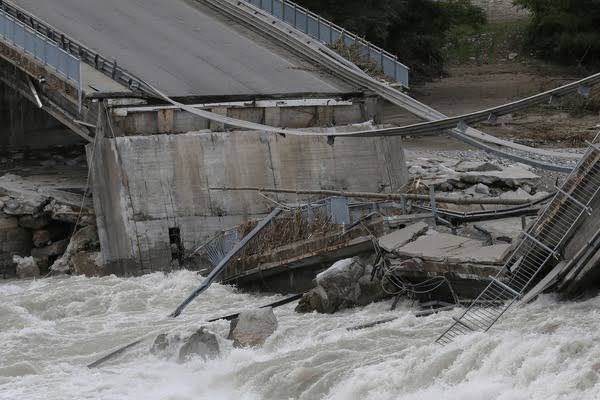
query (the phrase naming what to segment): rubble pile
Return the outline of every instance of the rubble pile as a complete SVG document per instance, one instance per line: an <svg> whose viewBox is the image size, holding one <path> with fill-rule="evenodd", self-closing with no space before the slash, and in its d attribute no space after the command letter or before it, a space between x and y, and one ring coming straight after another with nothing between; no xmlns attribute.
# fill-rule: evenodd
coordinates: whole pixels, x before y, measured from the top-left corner
<svg viewBox="0 0 600 400"><path fill-rule="evenodd" d="M495 197L508 200L522 200L535 201L548 195L547 191L537 190L536 185L540 178L530 167L523 164L504 164L497 161L493 162L485 161L466 161L441 157L439 158L419 158L408 162L409 166L408 170L413 182L412 190L419 191L425 191L432 187L436 190L436 194L446 197L469 198L482 199Z"/></svg>
<svg viewBox="0 0 600 400"><path fill-rule="evenodd" d="M8 173L0 177L0 276L7 278L15 276L26 278L45 275L51 272L97 274L99 245L93 212L88 202L81 209L81 194L44 188L29 181L24 177ZM23 260L32 260L36 267L32 267L29 262ZM78 230L71 239L76 225Z"/></svg>

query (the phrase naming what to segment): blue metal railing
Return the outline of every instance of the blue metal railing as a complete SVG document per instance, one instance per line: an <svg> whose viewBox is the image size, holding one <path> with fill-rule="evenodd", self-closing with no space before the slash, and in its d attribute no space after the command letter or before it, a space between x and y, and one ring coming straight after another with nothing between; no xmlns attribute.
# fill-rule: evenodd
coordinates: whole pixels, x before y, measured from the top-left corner
<svg viewBox="0 0 600 400"><path fill-rule="evenodd" d="M60 48L58 44L43 36L23 24L9 15L4 10L0 9L0 39L1 39L22 50L32 56L43 64L52 68L61 75L77 83L79 88L80 78L80 60Z"/></svg>
<svg viewBox="0 0 600 400"><path fill-rule="evenodd" d="M398 57L345 30L332 22L327 20L299 5L289 0L243 0L267 12L273 16L316 39L326 44L333 44L341 40L347 46L357 46L364 57L378 64L384 73L407 88L409 87L409 68L405 65L398 61Z"/></svg>

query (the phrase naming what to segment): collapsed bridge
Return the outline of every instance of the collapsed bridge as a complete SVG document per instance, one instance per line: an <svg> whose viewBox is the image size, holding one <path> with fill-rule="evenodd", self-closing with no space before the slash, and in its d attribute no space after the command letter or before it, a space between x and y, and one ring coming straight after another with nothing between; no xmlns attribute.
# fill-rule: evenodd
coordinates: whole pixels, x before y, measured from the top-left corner
<svg viewBox="0 0 600 400"><path fill-rule="evenodd" d="M446 130L451 136L485 150L543 168L565 171L569 166L549 164L538 157L550 155L569 159L577 156L513 144L468 127L465 122L475 122L544 101L553 96L584 90L598 80L596 76L512 105L452 119L415 100L393 86L373 79L327 48L323 42L346 39L335 26L295 6L292 22L289 1L249 2L222 0L179 0L166 3L156 0L143 3L111 0L100 5L91 0L52 0L40 4L33 0L0 1L0 80L87 142L87 154L102 254L108 273L137 274L172 268L182 250L192 248L211 234L268 211L269 203L257 203L251 194L214 192L210 187L229 186L286 187L397 192L407 180L400 135ZM430 123L406 128L380 127L382 106L387 101ZM381 68L404 87L408 87L407 68L375 46L361 42L369 57L379 60Z"/></svg>

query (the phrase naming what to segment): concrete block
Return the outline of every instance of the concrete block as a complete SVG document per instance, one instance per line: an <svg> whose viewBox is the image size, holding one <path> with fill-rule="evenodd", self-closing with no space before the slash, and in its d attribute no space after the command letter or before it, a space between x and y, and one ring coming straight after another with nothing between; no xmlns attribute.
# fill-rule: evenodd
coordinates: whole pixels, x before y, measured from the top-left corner
<svg viewBox="0 0 600 400"><path fill-rule="evenodd" d="M426 232L430 226L423 222L419 222L398 230L379 238L378 243L381 248L388 252L392 252L412 241Z"/></svg>

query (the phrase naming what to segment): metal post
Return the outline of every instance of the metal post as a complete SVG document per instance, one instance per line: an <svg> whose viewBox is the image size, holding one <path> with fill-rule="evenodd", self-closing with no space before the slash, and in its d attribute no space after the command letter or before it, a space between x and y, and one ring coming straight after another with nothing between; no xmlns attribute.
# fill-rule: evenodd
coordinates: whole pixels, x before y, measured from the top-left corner
<svg viewBox="0 0 600 400"><path fill-rule="evenodd" d="M434 186L430 186L430 197L433 220L434 227L437 226L437 211L435 195L435 190Z"/></svg>

